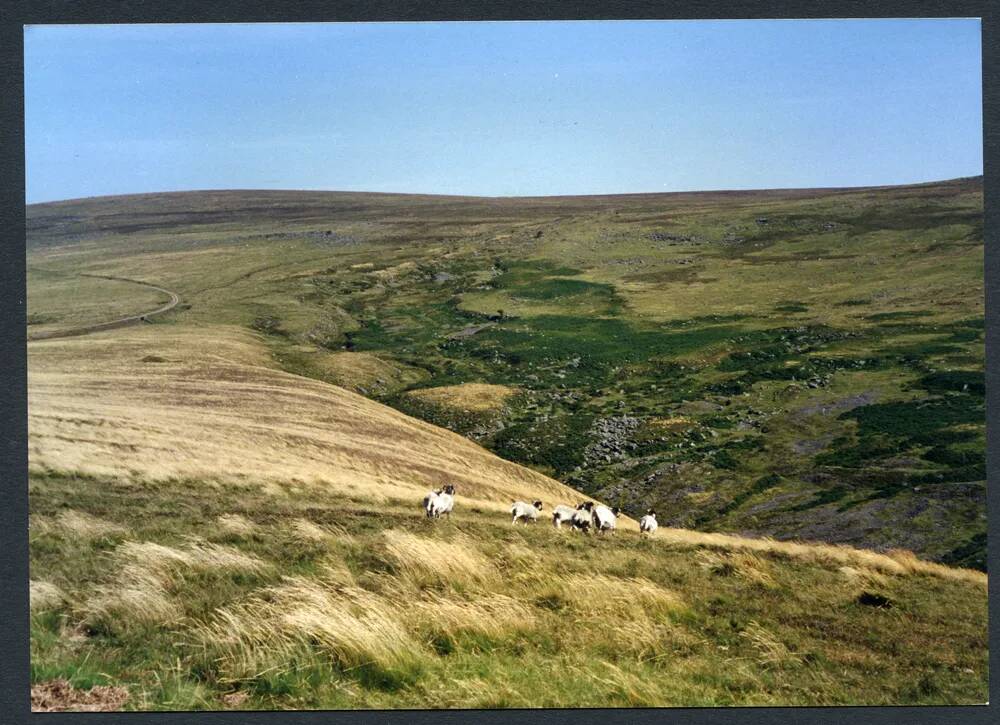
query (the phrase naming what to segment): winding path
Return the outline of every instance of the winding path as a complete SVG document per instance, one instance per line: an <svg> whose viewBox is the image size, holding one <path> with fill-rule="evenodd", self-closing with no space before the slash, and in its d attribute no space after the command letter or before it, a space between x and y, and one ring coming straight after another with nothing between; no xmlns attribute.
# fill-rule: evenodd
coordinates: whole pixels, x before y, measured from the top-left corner
<svg viewBox="0 0 1000 725"><path fill-rule="evenodd" d="M165 313L174 308L180 301L179 296L174 292L152 284L138 280L116 276L81 273L77 276L80 276L126 282L145 286L168 295L170 299L167 303L153 310L136 314L106 322L66 329L43 332L28 336L28 341L52 339L85 335L90 333L123 327L143 321L151 317Z"/></svg>

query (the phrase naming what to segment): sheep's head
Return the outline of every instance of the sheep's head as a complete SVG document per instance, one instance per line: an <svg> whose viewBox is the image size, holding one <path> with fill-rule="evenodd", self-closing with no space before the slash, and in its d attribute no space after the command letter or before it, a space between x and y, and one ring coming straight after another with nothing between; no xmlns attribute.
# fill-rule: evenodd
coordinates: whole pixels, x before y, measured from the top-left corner
<svg viewBox="0 0 1000 725"><path fill-rule="evenodd" d="M583 510L592 511L594 503L590 501L586 501L579 504L576 508L579 510Z"/></svg>
<svg viewBox="0 0 1000 725"><path fill-rule="evenodd" d="M542 501L538 500L536 500L533 504L534 508L535 508L540 511L543 507L543 505Z"/></svg>
<svg viewBox="0 0 1000 725"><path fill-rule="evenodd" d="M614 507L612 510L613 515L616 517L620 515L621 511L620 507Z"/></svg>
<svg viewBox="0 0 1000 725"><path fill-rule="evenodd" d="M453 495L455 492L455 486L450 484L446 485L445 484L443 491L449 495Z"/></svg>
<svg viewBox="0 0 1000 725"><path fill-rule="evenodd" d="M656 518L656 514L654 510L653 509L649 509L647 512L648 515L655 519Z"/></svg>

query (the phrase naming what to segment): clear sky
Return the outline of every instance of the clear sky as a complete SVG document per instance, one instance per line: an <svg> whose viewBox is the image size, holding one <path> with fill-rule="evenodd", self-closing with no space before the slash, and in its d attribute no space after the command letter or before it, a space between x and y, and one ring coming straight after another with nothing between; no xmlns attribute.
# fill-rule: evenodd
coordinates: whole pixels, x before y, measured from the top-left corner
<svg viewBox="0 0 1000 725"><path fill-rule="evenodd" d="M37 26L25 29L27 201L31 202L119 193L195 189L254 188L355 190L485 195L536 195L893 184L982 174L981 48L979 20L930 20L723 21Z"/></svg>

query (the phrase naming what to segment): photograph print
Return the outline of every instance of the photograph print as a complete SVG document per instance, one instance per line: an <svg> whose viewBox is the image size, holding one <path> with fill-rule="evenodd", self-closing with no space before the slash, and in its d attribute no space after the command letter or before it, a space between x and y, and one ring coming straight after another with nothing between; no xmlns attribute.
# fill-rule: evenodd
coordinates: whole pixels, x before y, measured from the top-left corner
<svg viewBox="0 0 1000 725"><path fill-rule="evenodd" d="M921 705L982 705L988 700L982 69L979 19L450 22L37 25L24 27L31 708L35 711L333 710Z"/></svg>

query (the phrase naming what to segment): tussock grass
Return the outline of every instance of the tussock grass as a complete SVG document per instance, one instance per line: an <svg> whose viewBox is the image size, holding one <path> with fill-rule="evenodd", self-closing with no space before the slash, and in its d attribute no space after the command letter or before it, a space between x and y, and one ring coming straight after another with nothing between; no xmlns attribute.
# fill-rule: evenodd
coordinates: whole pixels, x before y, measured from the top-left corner
<svg viewBox="0 0 1000 725"><path fill-rule="evenodd" d="M848 566L842 566L837 570L849 581L869 586L884 587L888 584L888 580L886 576L878 572L866 567L861 567L857 568Z"/></svg>
<svg viewBox="0 0 1000 725"><path fill-rule="evenodd" d="M428 594L422 599L410 602L405 607L407 621L419 631L429 632L434 636L455 637L462 633L475 633L497 638L513 636L538 626L536 612L522 601L503 594L493 594L467 600L433 594Z"/></svg>
<svg viewBox="0 0 1000 725"><path fill-rule="evenodd" d="M140 680L134 706L199 709L239 702L242 708L464 707L966 702L983 698L986 669L985 590L972 582L880 571L865 565L818 563L766 551L641 539L631 530L609 538L559 536L548 527L510 528L504 511L457 511L454 522L426 522L407 499L370 511L345 511L338 492L280 500L241 490L241 511L284 524L257 527L255 536L222 546L189 535L204 530L203 510L223 513L236 489L176 483L149 490L92 479L48 479L38 514L54 518L64 496L107 509L123 505L135 512L133 529L145 539L127 540L106 554L68 541L34 540L32 572L83 600L83 605L36 611L32 619L33 660L39 682L79 670L74 685L107 681L91 671ZM331 532L323 546L290 535L298 518ZM885 595L892 607L864 606L863 592ZM85 660L89 651L102 658L92 667ZM398 528L383 529L386 520L399 522Z"/></svg>
<svg viewBox="0 0 1000 725"><path fill-rule="evenodd" d="M869 550L857 549L848 546L773 540L768 538L757 539L725 534L700 532L691 530L662 528L657 531L657 539L669 544L693 547L706 547L726 551L746 551L778 555L826 566L860 566L889 575L911 575L918 574L972 583L985 587L987 583L987 574L976 570L953 568L919 559L911 553L898 550L883 554Z"/></svg>
<svg viewBox="0 0 1000 725"><path fill-rule="evenodd" d="M297 537L307 541L318 542L324 541L331 535L327 530L304 518L299 518L292 522L290 528L293 534Z"/></svg>
<svg viewBox="0 0 1000 725"><path fill-rule="evenodd" d="M632 707L650 706L661 701L661 693L657 687L641 676L610 662L600 662L591 668L573 667L574 671L583 679L602 691L619 706Z"/></svg>
<svg viewBox="0 0 1000 725"><path fill-rule="evenodd" d="M699 565L716 575L727 576L736 576L750 583L765 589L774 589L779 588L771 573L771 567L765 559L750 551L742 551L722 552L709 550L700 552L698 557Z"/></svg>
<svg viewBox="0 0 1000 725"><path fill-rule="evenodd" d="M66 599L65 593L57 586L49 582L42 580L30 580L29 587L30 609L32 613L46 610L56 608L62 604Z"/></svg>
<svg viewBox="0 0 1000 725"><path fill-rule="evenodd" d="M596 648L607 658L620 659L624 656L639 661L665 661L680 656L689 656L704 646L702 640L683 626L673 622L645 615L629 619L617 619L610 623L602 616L578 619L578 626L580 630L594 633L591 646Z"/></svg>
<svg viewBox="0 0 1000 725"><path fill-rule="evenodd" d="M396 570L406 579L418 587L433 585L456 587L475 586L495 581L498 575L496 568L475 546L468 538L458 537L450 542L417 536L404 531L392 529L383 533L384 550Z"/></svg>
<svg viewBox="0 0 1000 725"><path fill-rule="evenodd" d="M270 566L258 557L229 546L211 543L191 536L186 547L179 549L149 541L138 542L132 541L125 542L116 550L115 555L122 564L121 570L130 572L137 569L144 569L161 576L168 581L174 581L171 577L182 576L186 570L214 573L262 573Z"/></svg>
<svg viewBox="0 0 1000 725"><path fill-rule="evenodd" d="M242 515L236 514L225 514L217 517L216 522L222 532L226 535L239 538L251 536L254 534L256 527L254 523Z"/></svg>
<svg viewBox="0 0 1000 725"><path fill-rule="evenodd" d="M29 525L32 534L38 535L45 534L54 534L73 538L85 541L94 541L102 539L112 539L126 535L129 530L125 527L117 524L80 511L70 509L62 511L54 517L38 516L31 517Z"/></svg>
<svg viewBox="0 0 1000 725"><path fill-rule="evenodd" d="M82 607L82 614L88 625L116 632L145 627L174 623L182 616L183 607L174 595L182 589L187 573L223 575L261 574L269 569L269 565L258 557L230 547L206 542L192 537L183 550L149 541L126 541L113 552L112 581L96 587L93 594Z"/></svg>
<svg viewBox="0 0 1000 725"><path fill-rule="evenodd" d="M134 630L156 626L164 626L178 622L182 614L182 608L170 595L167 585L156 572L138 567L132 567L123 571L119 580L109 585L97 586L94 595L83 605L83 620L89 628L124 635Z"/></svg>
<svg viewBox="0 0 1000 725"><path fill-rule="evenodd" d="M346 670L372 665L390 672L419 663L421 647L405 630L391 604L373 593L354 587L334 587L325 582L303 578L291 578L280 586L268 588L259 596L246 603L219 610L210 622L196 627L194 632L224 677L236 681L255 679L272 670L286 671L294 667L295 657L311 649Z"/></svg>
<svg viewBox="0 0 1000 725"><path fill-rule="evenodd" d="M611 617L632 618L646 616L663 617L683 611L685 606L681 599L674 593L644 578L622 578L598 574L573 574L546 578L542 603L554 598L557 604L563 603L574 611L582 613L598 613Z"/></svg>
<svg viewBox="0 0 1000 725"><path fill-rule="evenodd" d="M757 662L766 667L778 665L800 664L802 659L790 651L787 646L756 621L751 621L739 635L748 640L758 652Z"/></svg>
<svg viewBox="0 0 1000 725"><path fill-rule="evenodd" d="M319 543L335 541L339 544L347 546L353 544L355 540L343 527L328 524L321 526L304 517L299 517L290 522L288 529L290 534L295 538L306 542Z"/></svg>

